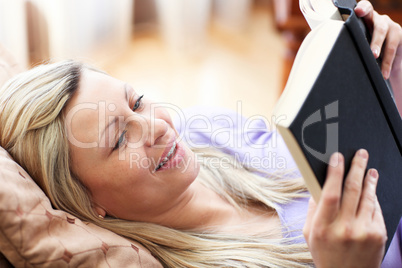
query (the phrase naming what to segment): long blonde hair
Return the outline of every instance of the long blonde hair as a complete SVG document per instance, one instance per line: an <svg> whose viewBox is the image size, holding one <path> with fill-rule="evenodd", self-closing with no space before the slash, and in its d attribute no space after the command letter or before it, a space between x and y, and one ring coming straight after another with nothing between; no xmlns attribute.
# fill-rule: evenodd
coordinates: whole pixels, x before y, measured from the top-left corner
<svg viewBox="0 0 402 268"><path fill-rule="evenodd" d="M82 68L89 68L71 60L57 63L41 65L16 76L5 84L0 91L0 145L8 151L13 157L33 178L48 196L55 207L68 212L85 221L90 222L143 244L166 267L302 267L311 266L312 260L305 244L294 244L288 239L271 239L269 234L256 236L246 235L237 235L209 232L181 231L150 223L134 222L113 218L100 219L94 211L88 190L80 182L70 169L69 146L65 129L63 109L78 87ZM216 169L206 164L202 165L199 177L206 186L214 190L236 207L246 207L257 203L276 210L278 204L288 203L294 198L300 197L305 189L301 180L286 180L273 175L264 177L251 172L232 159L230 168ZM226 155L217 151L203 151L204 159L219 159ZM202 163L209 163L212 161L202 161Z"/></svg>

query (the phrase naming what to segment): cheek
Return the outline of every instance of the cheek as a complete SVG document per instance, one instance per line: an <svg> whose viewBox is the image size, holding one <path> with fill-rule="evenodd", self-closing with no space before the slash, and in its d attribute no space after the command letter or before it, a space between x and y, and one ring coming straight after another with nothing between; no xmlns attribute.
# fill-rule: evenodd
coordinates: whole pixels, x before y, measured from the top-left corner
<svg viewBox="0 0 402 268"><path fill-rule="evenodd" d="M139 176L146 176L155 164L153 163L152 163L151 159L147 157L141 152L139 152L134 149L132 150L127 150L127 153L123 156L125 157L125 161L124 165L121 170L123 174L126 173L126 175Z"/></svg>
<svg viewBox="0 0 402 268"><path fill-rule="evenodd" d="M114 174L104 174L102 179L106 179L107 181L103 180L103 184L92 185L93 197L94 202L105 208L110 215L113 215L119 218L125 218L131 215L140 214L152 208L152 204L148 202L154 198L151 196L155 189L155 185L152 185L152 179L143 172L133 169L120 169L122 170L115 169Z"/></svg>
<svg viewBox="0 0 402 268"><path fill-rule="evenodd" d="M185 153L186 151L185 157L182 163L180 163L181 165L180 171L185 175L187 180L190 180L190 182L193 182L198 175L200 168L200 164L198 160L197 156L191 149L184 145Z"/></svg>
<svg viewBox="0 0 402 268"><path fill-rule="evenodd" d="M121 193L131 191L142 187L142 186L147 180L145 179L149 174L147 167L149 166L149 162L146 157L144 157L142 153L134 151L130 152L127 151L116 157L115 161L101 163L85 173L86 185L90 190L94 197L97 196L117 196Z"/></svg>

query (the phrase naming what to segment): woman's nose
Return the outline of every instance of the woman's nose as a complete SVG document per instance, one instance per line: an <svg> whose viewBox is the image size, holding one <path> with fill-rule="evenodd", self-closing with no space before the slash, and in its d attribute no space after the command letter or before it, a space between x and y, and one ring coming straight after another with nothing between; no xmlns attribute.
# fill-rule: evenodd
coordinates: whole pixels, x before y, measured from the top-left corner
<svg viewBox="0 0 402 268"><path fill-rule="evenodd" d="M126 123L129 127L129 147L134 148L141 146L146 146L151 147L158 143L158 139L162 138L169 130L169 125L166 121L162 119L149 116L141 115L134 115L126 119Z"/></svg>
<svg viewBox="0 0 402 268"><path fill-rule="evenodd" d="M148 130L148 135L146 138L146 145L150 147L156 145L154 144L158 144L158 139L162 138L168 131L168 126L167 122L161 119L147 119L148 126L149 132Z"/></svg>

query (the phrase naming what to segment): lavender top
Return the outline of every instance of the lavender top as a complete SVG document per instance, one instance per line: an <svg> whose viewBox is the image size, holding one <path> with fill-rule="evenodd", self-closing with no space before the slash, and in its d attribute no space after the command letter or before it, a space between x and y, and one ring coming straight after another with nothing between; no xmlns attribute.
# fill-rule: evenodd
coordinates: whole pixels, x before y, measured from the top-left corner
<svg viewBox="0 0 402 268"><path fill-rule="evenodd" d="M174 124L184 142L192 147L199 148L204 148L213 147L233 156L242 163L257 169L263 170L269 172L294 170L293 176L300 176L297 167L286 146L281 136L276 132L271 130L270 124L268 120L262 116L255 116L247 118L234 111L226 109L214 107L196 106L181 112L175 117ZM295 243L303 243L305 241L302 235L302 230L305 220L308 204L308 198L295 199L291 204L281 205L277 211L286 236L294 238ZM402 267L402 220L383 261L382 267Z"/></svg>

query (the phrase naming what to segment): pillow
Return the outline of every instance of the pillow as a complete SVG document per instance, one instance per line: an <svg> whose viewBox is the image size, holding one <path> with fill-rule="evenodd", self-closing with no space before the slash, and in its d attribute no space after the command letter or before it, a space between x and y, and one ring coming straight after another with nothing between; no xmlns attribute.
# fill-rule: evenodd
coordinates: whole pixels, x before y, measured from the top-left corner
<svg viewBox="0 0 402 268"><path fill-rule="evenodd" d="M9 268L13 266L8 262L8 261L3 254L0 253L0 267L3 268Z"/></svg>
<svg viewBox="0 0 402 268"><path fill-rule="evenodd" d="M126 239L107 230L82 221L65 212L53 209L49 200L42 191L30 177L10 156L4 149L0 147L0 262L0 266L9 262L15 267L74 267L79 266L90 267L163 267L144 247L137 243Z"/></svg>

